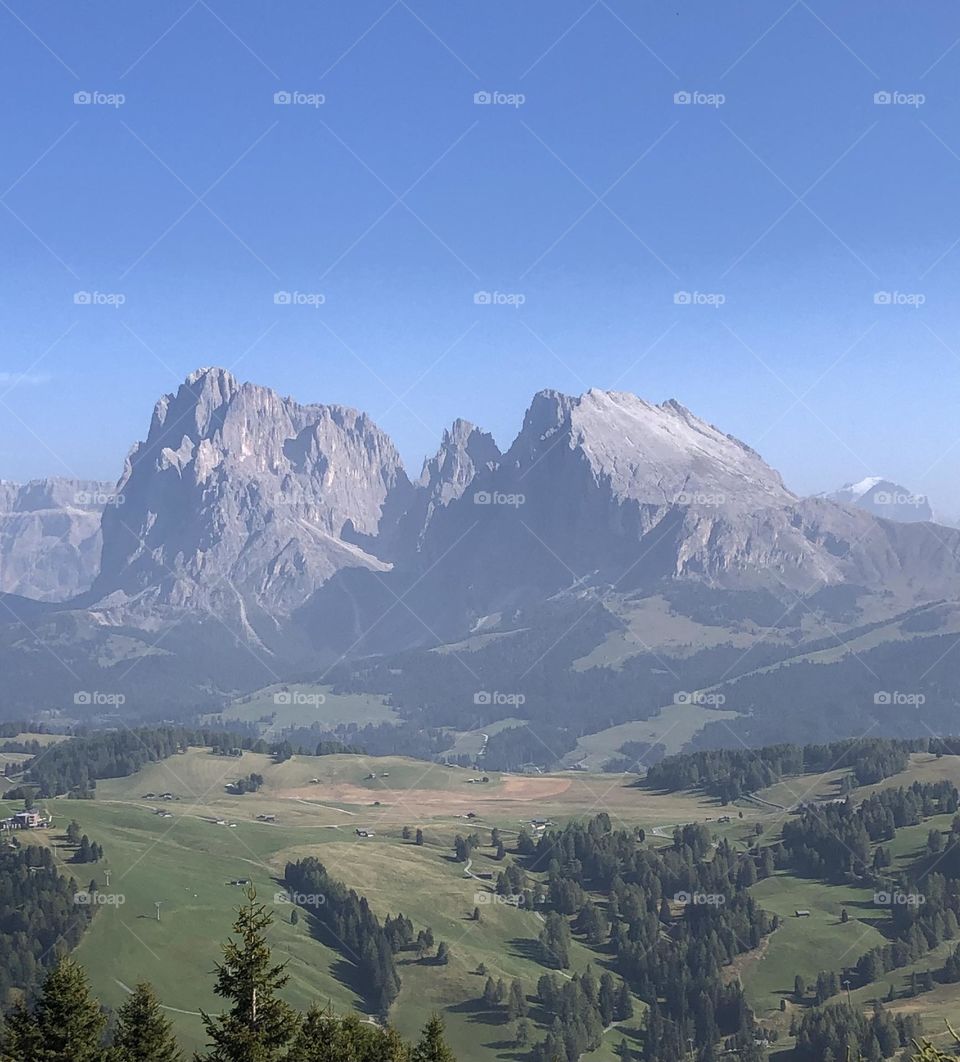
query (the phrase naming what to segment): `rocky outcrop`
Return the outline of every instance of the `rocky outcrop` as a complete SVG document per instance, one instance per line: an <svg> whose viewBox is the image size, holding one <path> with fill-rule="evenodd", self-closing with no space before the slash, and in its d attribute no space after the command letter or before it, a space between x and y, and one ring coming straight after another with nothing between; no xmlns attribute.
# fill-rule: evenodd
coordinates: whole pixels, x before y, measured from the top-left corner
<svg viewBox="0 0 960 1062"><path fill-rule="evenodd" d="M24 484L0 481L0 591L44 601L65 601L88 589L97 573L101 549L100 526L101 514L105 505L119 505L112 483L55 478L32 481Z"/></svg>

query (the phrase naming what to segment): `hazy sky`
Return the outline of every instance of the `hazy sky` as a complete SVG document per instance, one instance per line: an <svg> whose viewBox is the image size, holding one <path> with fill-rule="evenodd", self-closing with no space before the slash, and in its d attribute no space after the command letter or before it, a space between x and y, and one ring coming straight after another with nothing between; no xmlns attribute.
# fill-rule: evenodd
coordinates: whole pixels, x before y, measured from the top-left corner
<svg viewBox="0 0 960 1062"><path fill-rule="evenodd" d="M202 0L150 4L10 0L0 6L0 270L0 478L55 474L116 477L129 444L145 435L153 402L198 365L217 364L306 401L342 402L366 409L395 439L414 473L453 417L467 416L509 444L532 393L543 387L628 389L657 402L672 396L760 451L797 491L816 491L882 472L957 513L960 218L960 10L952 3L641 3L624 0L345 0L335 3Z"/></svg>

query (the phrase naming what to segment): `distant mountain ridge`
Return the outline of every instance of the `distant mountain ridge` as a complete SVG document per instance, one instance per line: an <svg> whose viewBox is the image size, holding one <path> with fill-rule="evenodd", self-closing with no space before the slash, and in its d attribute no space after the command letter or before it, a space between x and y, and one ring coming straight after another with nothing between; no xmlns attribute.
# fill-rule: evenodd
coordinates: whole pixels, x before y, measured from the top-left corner
<svg viewBox="0 0 960 1062"><path fill-rule="evenodd" d="M0 592L46 601L65 601L88 589L98 572L101 544L101 515L106 506L119 504L113 485L104 482L58 478L50 478L21 483L0 480Z"/></svg>
<svg viewBox="0 0 960 1062"><path fill-rule="evenodd" d="M904 487L888 479L875 476L865 478L855 483L846 484L838 490L824 495L831 501L860 508L880 518L906 522L935 521L934 512L926 496L908 490Z"/></svg>
<svg viewBox="0 0 960 1062"><path fill-rule="evenodd" d="M216 368L203 368L157 402L146 437L132 449L114 492L124 504L106 506L102 518L102 563L89 593L76 602L102 623L150 627L165 610L217 615L240 638L279 654L381 650L460 637L494 617L560 593L644 591L677 579L726 590L765 590L785 602L829 586L846 586L875 600L884 613L960 593L960 532L875 519L864 507L796 496L754 450L672 400L656 405L628 393L591 390L577 397L546 389L534 395L514 443L503 454L491 436L463 419L455 421L415 482L408 478L393 441L365 414L339 405L303 404ZM886 480L866 488L874 497ZM68 584L83 590L79 575Z"/></svg>

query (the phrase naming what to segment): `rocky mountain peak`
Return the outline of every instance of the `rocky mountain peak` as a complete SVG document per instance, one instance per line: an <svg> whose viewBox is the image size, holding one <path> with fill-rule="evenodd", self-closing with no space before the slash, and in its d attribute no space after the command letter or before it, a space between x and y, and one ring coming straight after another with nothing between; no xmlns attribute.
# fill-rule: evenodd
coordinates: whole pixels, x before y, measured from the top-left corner
<svg viewBox="0 0 960 1062"><path fill-rule="evenodd" d="M94 589L101 594L147 595L168 604L208 607L237 614L245 625L258 609L273 617L297 606L321 583L345 564L380 568L384 565L356 543L359 537L376 535L391 495L411 490L394 444L365 414L336 405L302 405L265 387L240 382L224 369L210 368L194 371L174 393L164 396L156 406L147 438L133 449L118 487L127 500L121 511L105 514L103 567Z"/></svg>
<svg viewBox="0 0 960 1062"><path fill-rule="evenodd" d="M630 393L592 389L577 398L554 391L538 392L525 416L523 428L504 459L521 471L542 459L549 451L566 452L587 463L596 479L608 482L612 490L623 497L651 504L671 504L678 496L709 495L714 499L729 495L730 502L745 506L780 504L794 499L778 475L750 447L699 418L673 399L657 406Z"/></svg>
<svg viewBox="0 0 960 1062"><path fill-rule="evenodd" d="M829 500L862 509L880 518L909 523L935 520L934 512L926 496L909 490L889 479L878 476L869 476L857 482L846 484L838 490L825 495Z"/></svg>

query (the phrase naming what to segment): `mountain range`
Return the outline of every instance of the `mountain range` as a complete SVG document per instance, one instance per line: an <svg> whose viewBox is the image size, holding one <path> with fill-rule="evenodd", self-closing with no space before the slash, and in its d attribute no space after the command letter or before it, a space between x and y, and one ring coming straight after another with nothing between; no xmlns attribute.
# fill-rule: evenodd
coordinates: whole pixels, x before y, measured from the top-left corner
<svg viewBox="0 0 960 1062"><path fill-rule="evenodd" d="M929 632L953 629L943 603L960 600L960 531L930 523L931 512L896 484L873 478L826 497L800 498L752 448L709 424L675 401L652 404L632 394L594 390L575 397L548 390L535 394L514 442L502 453L490 435L462 419L454 422L416 480L408 477L393 441L365 414L339 405L302 404L215 368L204 368L157 403L144 439L132 448L117 486L46 481L21 487L0 484L1 659L54 709L68 688L39 673L38 646L51 647L75 673L81 669L104 689L135 661L141 699L151 690L160 712L227 699L258 684L337 666L342 682L357 684L359 663L412 653L436 663L438 646L496 647L501 659L527 639L546 647L576 644L557 667L592 677L598 690L634 659L653 653L689 660L755 639L781 656L797 656L826 638L892 623L919 610L942 610Z"/></svg>

